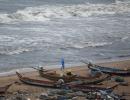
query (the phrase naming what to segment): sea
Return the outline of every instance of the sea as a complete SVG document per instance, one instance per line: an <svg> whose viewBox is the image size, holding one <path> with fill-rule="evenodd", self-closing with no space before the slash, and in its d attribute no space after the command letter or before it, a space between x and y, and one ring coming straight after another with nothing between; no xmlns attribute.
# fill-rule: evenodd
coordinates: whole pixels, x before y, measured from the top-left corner
<svg viewBox="0 0 130 100"><path fill-rule="evenodd" d="M19 69L23 69L27 70L32 67L43 66L54 68L55 67L60 68L61 64L60 62L63 57L65 61L65 66L68 66L80 64L84 61L88 62L89 61L93 62L100 61L109 61L123 59L130 59L130 0L0 0L0 73L14 70Z"/></svg>

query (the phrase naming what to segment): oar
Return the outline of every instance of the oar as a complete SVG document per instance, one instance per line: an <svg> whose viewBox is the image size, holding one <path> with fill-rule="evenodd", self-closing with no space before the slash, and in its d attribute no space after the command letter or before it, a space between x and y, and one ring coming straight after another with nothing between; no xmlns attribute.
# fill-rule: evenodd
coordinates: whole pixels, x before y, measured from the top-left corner
<svg viewBox="0 0 130 100"><path fill-rule="evenodd" d="M39 70L39 69L35 67L30 67L37 70Z"/></svg>
<svg viewBox="0 0 130 100"><path fill-rule="evenodd" d="M90 65L99 66L95 64L93 64L93 63L89 61L85 62L86 61L81 60L81 62L87 65L92 64Z"/></svg>
<svg viewBox="0 0 130 100"><path fill-rule="evenodd" d="M82 60L80 61L88 66L89 69L89 65L93 65L92 66L96 64L92 64L90 61L86 62Z"/></svg>
<svg viewBox="0 0 130 100"><path fill-rule="evenodd" d="M34 67L30 67L39 71L41 70L41 69ZM47 72L50 70L43 69L42 71Z"/></svg>
<svg viewBox="0 0 130 100"><path fill-rule="evenodd" d="M90 63L92 62L88 62L88 63L82 60L79 61L81 62L88 65Z"/></svg>

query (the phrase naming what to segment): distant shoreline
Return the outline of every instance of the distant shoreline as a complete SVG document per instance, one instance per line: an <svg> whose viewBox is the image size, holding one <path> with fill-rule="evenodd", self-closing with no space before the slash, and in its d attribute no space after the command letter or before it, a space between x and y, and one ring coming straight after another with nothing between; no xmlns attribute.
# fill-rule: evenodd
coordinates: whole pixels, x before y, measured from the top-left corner
<svg viewBox="0 0 130 100"><path fill-rule="evenodd" d="M36 71L35 69L34 71L34 69L30 67L31 68L25 68L13 69L9 71L4 72L0 72L0 77L12 76L15 75L16 70L17 71L20 71L22 73L26 73ZM90 62L98 64L102 64L111 63L118 62L129 61L130 59L130 58L126 58L128 59L113 59L109 60L103 59L105 60L99 60L94 62L90 61ZM85 64L81 62L82 63L74 64L66 64L66 68L70 68L80 66L85 66ZM44 68L52 70L55 69L60 69L61 65L51 65L49 66L43 66ZM111 66L109 67L113 67L115 66Z"/></svg>

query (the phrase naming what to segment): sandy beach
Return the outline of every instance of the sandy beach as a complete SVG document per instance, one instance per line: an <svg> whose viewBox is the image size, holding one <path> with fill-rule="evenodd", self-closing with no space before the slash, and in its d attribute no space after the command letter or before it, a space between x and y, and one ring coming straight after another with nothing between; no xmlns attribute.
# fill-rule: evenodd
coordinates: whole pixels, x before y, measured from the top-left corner
<svg viewBox="0 0 130 100"><path fill-rule="evenodd" d="M124 99L130 100L130 0L0 0L0 100L120 100ZM46 71L42 70L42 66ZM90 61L93 64L87 63ZM85 65L83 61L87 62ZM58 94L58 92L62 94Z"/></svg>
<svg viewBox="0 0 130 100"><path fill-rule="evenodd" d="M43 93L47 90L49 89L46 88L33 86L27 85L19 81L19 80L16 75L12 75L10 76L4 76L0 77L0 86L6 86L4 85L9 84L15 82L19 82L15 84L14 84L8 89L7 94L10 95L11 95L17 92L18 91L22 91L26 92L33 95L31 97L30 96L31 100L35 100L36 95L33 94ZM130 70L130 60L125 60L123 61L117 61L111 62L101 63L98 65L105 65L103 66L113 67L111 66L124 69L125 68L129 68ZM65 70L69 70L68 69L72 71L73 73L84 76L88 76L90 72L89 71L85 64L82 66L76 66L65 69ZM130 93L130 87L129 85L127 86L118 86L114 91L119 94L124 93L122 92ZM44 78L40 77L37 71L32 71L34 72L23 73L21 73L25 76L36 79L42 79ZM103 87L109 87L115 85L113 84L117 84L114 82L107 81L103 82L102 88ZM130 77L124 77L124 78L129 84L130 80ZM60 73L60 69L52 69L55 70L58 72L56 73ZM129 96L125 97L129 100L130 98Z"/></svg>

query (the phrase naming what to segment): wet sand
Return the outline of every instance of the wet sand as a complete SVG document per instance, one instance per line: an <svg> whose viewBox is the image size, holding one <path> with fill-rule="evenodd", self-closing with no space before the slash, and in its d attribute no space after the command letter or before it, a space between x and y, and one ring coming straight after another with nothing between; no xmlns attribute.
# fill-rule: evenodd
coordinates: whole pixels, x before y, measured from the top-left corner
<svg viewBox="0 0 130 100"><path fill-rule="evenodd" d="M6 76L0 77L0 86L5 86L3 85L9 84L14 82L18 82L17 84L13 84L8 90L7 92L8 92L7 94L9 95L14 94L18 91L21 90L19 91L23 91L29 93L29 94L33 94L31 97L31 100L36 100L34 99L36 96L34 94L38 95L36 94L40 93L39 94L44 92L49 89L46 88L33 86L27 85L19 81L19 80L16 75L12 75L10 76ZM120 61L110 62L102 63L98 64L101 65L111 67L113 66L114 67L125 69L123 68L129 68L130 70L130 60L126 60L124 61ZM67 70L71 70L73 73L84 76L89 76L90 74L90 72L85 64L81 66L78 66L72 67L65 69ZM126 86L118 86L114 91L117 93L121 94L123 92L130 93L130 85ZM33 72L23 73L23 75L31 78L42 79L44 78L40 77L37 71L35 71ZM103 82L103 83L102 87L109 87L114 85L118 83L116 83L111 81L107 81ZM130 77L125 77L124 79L128 82L130 83ZM60 73L60 69L52 69L55 70L58 72L56 73ZM130 98L130 97L127 96L127 99L129 100Z"/></svg>

